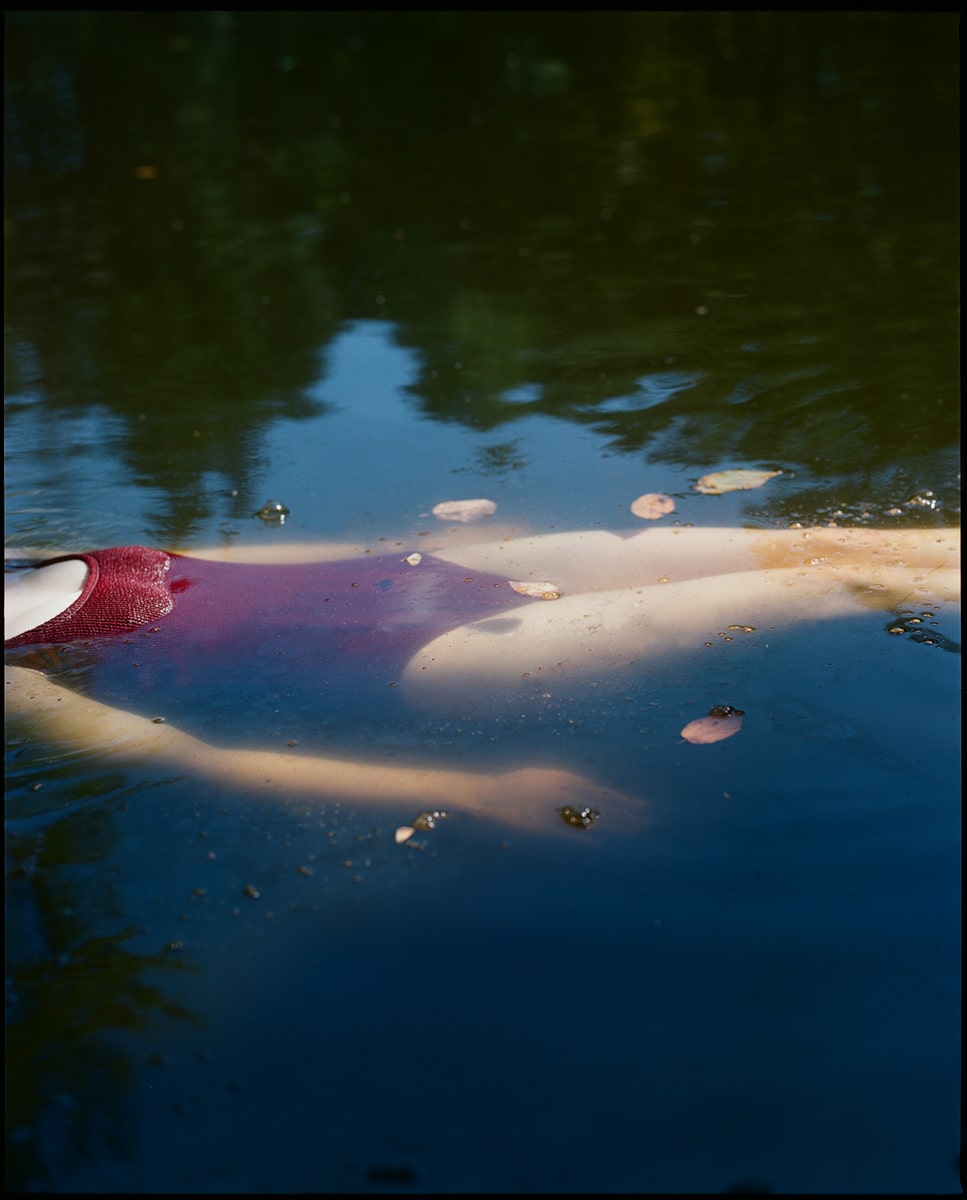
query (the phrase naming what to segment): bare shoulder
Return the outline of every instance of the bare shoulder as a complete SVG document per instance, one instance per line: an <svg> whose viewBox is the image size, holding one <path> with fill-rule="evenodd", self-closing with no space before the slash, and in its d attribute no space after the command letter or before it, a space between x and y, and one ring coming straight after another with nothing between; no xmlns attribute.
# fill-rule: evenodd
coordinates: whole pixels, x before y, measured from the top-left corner
<svg viewBox="0 0 967 1200"><path fill-rule="evenodd" d="M5 663L4 672L4 702L7 715L12 716L26 713L37 716L46 711L50 712L65 704L69 706L76 695L62 687L39 671Z"/></svg>
<svg viewBox="0 0 967 1200"><path fill-rule="evenodd" d="M23 724L31 733L49 743L83 752L95 752L107 759L121 762L146 761L147 757L158 755L171 761L190 763L213 751L176 727L110 706L62 686L39 671L5 664L5 707L8 718Z"/></svg>

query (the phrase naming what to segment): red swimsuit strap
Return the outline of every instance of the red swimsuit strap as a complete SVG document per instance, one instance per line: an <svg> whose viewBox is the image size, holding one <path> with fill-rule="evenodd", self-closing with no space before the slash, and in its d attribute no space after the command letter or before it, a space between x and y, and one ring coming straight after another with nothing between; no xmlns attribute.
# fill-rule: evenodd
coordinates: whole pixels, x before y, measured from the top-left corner
<svg viewBox="0 0 967 1200"><path fill-rule="evenodd" d="M80 596L61 613L31 630L5 641L5 649L18 646L69 642L75 640L127 633L159 619L171 611L173 604L167 581L172 557L163 552L139 546L123 546L81 554L62 555L39 564L37 571L58 562L81 561L88 567L88 575Z"/></svg>

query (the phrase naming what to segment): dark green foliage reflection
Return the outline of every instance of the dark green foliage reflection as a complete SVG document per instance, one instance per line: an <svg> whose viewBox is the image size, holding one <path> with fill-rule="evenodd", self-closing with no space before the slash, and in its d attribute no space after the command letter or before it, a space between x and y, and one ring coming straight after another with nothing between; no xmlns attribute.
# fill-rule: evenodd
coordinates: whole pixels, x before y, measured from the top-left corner
<svg viewBox="0 0 967 1200"><path fill-rule="evenodd" d="M203 476L215 470L244 492L267 421L319 413L308 393L334 334L352 319L386 319L421 363L412 404L432 417L489 430L536 411L594 427L621 453L654 453L686 464L733 458L803 467L850 489L893 462L900 447L929 459L957 442L956 26L953 14L336 14L182 13L13 14L7 28L8 390L22 391L41 378L50 411L99 404L124 419L118 454L141 482L164 490L175 510L205 507Z"/></svg>
<svg viewBox="0 0 967 1200"><path fill-rule="evenodd" d="M116 885L120 870L112 865L121 837L111 802L97 808L80 809L31 833L8 832L5 928L7 949L5 1070L6 1186L14 1190L52 1185L66 1164L130 1154L134 1135L127 1103L145 1067L145 1051L129 1038L154 1034L169 1022L193 1027L198 1020L170 995L171 972L192 968L166 948L150 954L130 948L141 931L130 923ZM117 790L118 780L99 776L75 787L70 801L77 805ZM28 810L21 789L11 782L8 802L20 816ZM45 772L44 784L49 790L56 781L56 772Z"/></svg>

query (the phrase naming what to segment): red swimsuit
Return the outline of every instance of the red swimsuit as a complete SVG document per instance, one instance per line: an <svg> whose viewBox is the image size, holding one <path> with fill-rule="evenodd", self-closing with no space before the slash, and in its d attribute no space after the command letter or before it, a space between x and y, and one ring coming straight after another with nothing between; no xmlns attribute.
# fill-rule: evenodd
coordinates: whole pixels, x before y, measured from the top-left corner
<svg viewBox="0 0 967 1200"><path fill-rule="evenodd" d="M349 643L389 641L422 644L444 631L530 601L510 588L507 580L426 557L415 567L395 557L373 556L333 562L294 564L236 564L196 559L137 546L127 546L49 559L36 569L71 559L83 561L90 570L80 597L57 617L6 641L5 648L70 642L128 634L159 622L179 639L208 644L238 637L236 652L269 630L281 633L292 628L325 630L326 640Z"/></svg>
<svg viewBox="0 0 967 1200"><path fill-rule="evenodd" d="M76 687L115 704L153 709L174 696L180 703L225 707L227 696L247 692L247 710L254 716L264 694L283 695L295 705L307 690L317 710L321 691L335 701L363 682L379 687L396 683L405 664L419 648L448 630L535 602L513 591L505 578L473 571L426 555L416 567L393 555L301 564L240 564L209 561L130 546L66 557L84 560L90 571L81 596L63 614L4 643L6 649L55 645L64 649L27 651L29 666L79 669Z"/></svg>

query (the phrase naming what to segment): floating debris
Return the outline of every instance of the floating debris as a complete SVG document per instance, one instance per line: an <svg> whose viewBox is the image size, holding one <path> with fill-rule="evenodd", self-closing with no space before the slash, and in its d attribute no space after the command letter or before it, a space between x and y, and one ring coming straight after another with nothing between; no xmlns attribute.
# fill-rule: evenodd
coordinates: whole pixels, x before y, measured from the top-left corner
<svg viewBox="0 0 967 1200"><path fill-rule="evenodd" d="M669 513L675 511L675 502L671 496L663 493L647 493L638 497L630 506L631 512L637 517L648 520L656 520Z"/></svg>
<svg viewBox="0 0 967 1200"><path fill-rule="evenodd" d="M918 617L902 612L898 619L890 622L884 627L890 635L909 635L907 640L919 643L936 646L941 649L958 654L962 653L959 643L947 637L936 628L938 622L933 619L934 613L925 613ZM925 618L929 623L928 627L924 627Z"/></svg>
<svg viewBox="0 0 967 1200"><path fill-rule="evenodd" d="M412 566L419 565L422 560L422 556L419 552L415 552L405 557L403 561Z"/></svg>
<svg viewBox="0 0 967 1200"><path fill-rule="evenodd" d="M494 502L487 499L469 499L443 502L433 507L432 514L442 521L454 521L464 523L475 521L492 515L496 512L497 506Z"/></svg>
<svg viewBox="0 0 967 1200"><path fill-rule="evenodd" d="M422 811L411 823L414 829L427 830L431 830L435 828L437 823L447 818L448 814L445 810Z"/></svg>
<svg viewBox="0 0 967 1200"><path fill-rule="evenodd" d="M558 585L549 581L541 581L537 582L508 580L509 584L515 592L524 595L549 600L560 599L561 591Z"/></svg>
<svg viewBox="0 0 967 1200"><path fill-rule="evenodd" d="M693 490L704 494L717 495L739 490L748 490L758 488L769 480L783 473L779 471L772 471L745 469L731 469L704 475L693 485Z"/></svg>
<svg viewBox="0 0 967 1200"><path fill-rule="evenodd" d="M439 821L445 820L449 814L444 810L430 810L419 813L410 824L401 826L396 829L394 836L397 844L402 844L409 840L417 830L433 830Z"/></svg>
<svg viewBox="0 0 967 1200"><path fill-rule="evenodd" d="M401 1186L415 1184L418 1175L414 1169L406 1165L387 1164L370 1166L366 1171L367 1180L371 1183L390 1186L395 1185Z"/></svg>
<svg viewBox="0 0 967 1200"><path fill-rule="evenodd" d="M274 500L268 500L254 515L267 523L283 525L287 516L290 514L290 510L281 502Z"/></svg>
<svg viewBox="0 0 967 1200"><path fill-rule="evenodd" d="M571 806L564 806L559 811L564 822L572 827L585 829L590 827L600 816L600 812L588 806L578 809Z"/></svg>
<svg viewBox="0 0 967 1200"><path fill-rule="evenodd" d="M905 502L907 507L917 507L935 509L938 507L939 502L934 493L928 490L913 496Z"/></svg>
<svg viewBox="0 0 967 1200"><path fill-rule="evenodd" d="M727 705L715 705L709 711L708 716L689 722L681 731L680 735L687 743L701 745L712 744L728 738L739 732L743 723L744 711Z"/></svg>

